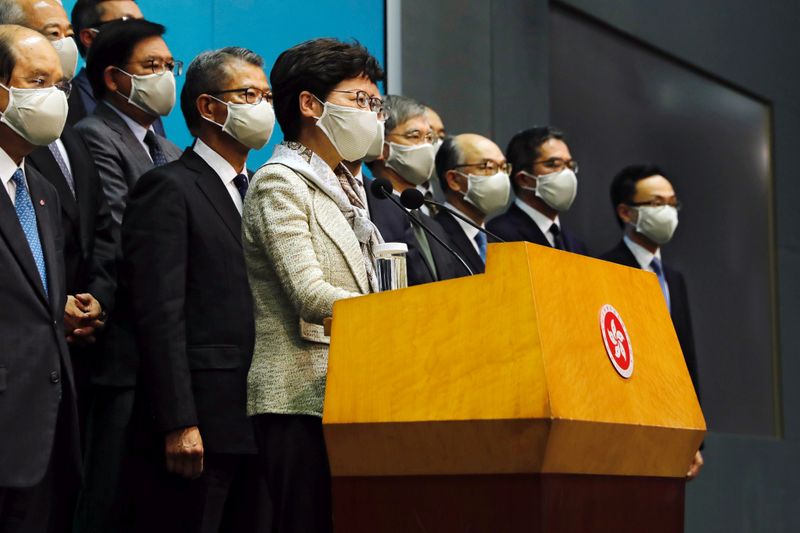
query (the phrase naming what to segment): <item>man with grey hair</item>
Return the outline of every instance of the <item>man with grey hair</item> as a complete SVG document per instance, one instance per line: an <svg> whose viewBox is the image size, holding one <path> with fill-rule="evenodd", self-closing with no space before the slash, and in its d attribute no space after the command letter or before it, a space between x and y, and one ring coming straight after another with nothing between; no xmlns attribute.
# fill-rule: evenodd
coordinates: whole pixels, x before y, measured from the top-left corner
<svg viewBox="0 0 800 533"><path fill-rule="evenodd" d="M389 111L384 125L385 139L380 156L367 164L375 177L386 179L392 184L396 196L407 189L418 188L424 193L428 191L425 187L433 171L435 153L434 144L435 135L427 119L425 106L408 97L388 95L383 100ZM387 242L403 242L408 245L407 266L409 284L413 285L455 277L454 259L450 253L420 227L387 200L369 195L368 200L371 218ZM421 209L410 213L413 217L432 230L443 239L447 238L443 229Z"/></svg>
<svg viewBox="0 0 800 533"><path fill-rule="evenodd" d="M136 483L134 531L225 531L252 532L268 530L264 515L269 503L257 463L258 455L252 424L246 414L246 380L253 350L255 330L252 301L241 241L241 212L249 181L245 163L250 150L264 147L274 126L271 91L259 55L242 48L229 47L200 54L188 68L180 102L187 126L196 142L176 161L144 174L131 191L122 230L125 280L132 296L132 320L142 364L136 397L143 399L136 417L140 434L150 434L152 446L134 454Z"/></svg>
<svg viewBox="0 0 800 533"><path fill-rule="evenodd" d="M56 191L36 170L26 165L26 157L38 146L45 146L58 137L66 120L68 87L57 54L49 42L39 33L19 26L1 25L0 30L0 102L3 118L0 130L0 260L2 305L0 309L0 436L0 531L43 533L68 530L71 502L80 480L80 455L74 385L62 324L66 297L59 201Z"/></svg>

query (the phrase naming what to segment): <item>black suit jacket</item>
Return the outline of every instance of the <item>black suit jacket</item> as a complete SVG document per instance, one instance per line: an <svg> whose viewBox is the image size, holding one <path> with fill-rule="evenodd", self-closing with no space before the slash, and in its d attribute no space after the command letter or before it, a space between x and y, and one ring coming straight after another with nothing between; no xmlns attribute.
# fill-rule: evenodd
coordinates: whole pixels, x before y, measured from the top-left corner
<svg viewBox="0 0 800 533"><path fill-rule="evenodd" d="M496 217L487 223L487 229L502 239L507 242L524 241L550 247L550 243L535 222L521 209L513 202L506 213ZM586 244L562 226L561 233L566 251L587 255Z"/></svg>
<svg viewBox="0 0 800 533"><path fill-rule="evenodd" d="M390 205L390 200L386 199L379 200L368 194L368 205L371 219L378 229L386 242L402 242L408 245L407 263L408 281L410 286L437 281L432 276L409 218L395 205ZM440 244L428 234L428 241L439 281L456 277L463 268L459 262L458 269L454 263L458 261ZM415 215L420 217L423 223L440 238L450 245L449 238L443 228L432 218L418 211ZM369 183L365 189L369 190Z"/></svg>
<svg viewBox="0 0 800 533"><path fill-rule="evenodd" d="M445 231L454 250L467 264L474 274L483 273L485 269L485 265L479 254L470 240L464 232L456 218L446 211L442 210L433 218ZM454 259L455 277L469 276L469 272L466 271L460 261Z"/></svg>
<svg viewBox="0 0 800 533"><path fill-rule="evenodd" d="M139 179L129 198L122 229L125 272L130 290L134 328L141 358L140 388L146 393L138 398L150 400L157 432L161 433L198 424L206 449L218 453L256 453L252 424L246 413L246 380L254 346L255 331L252 300L241 241L241 217L220 178L193 150L188 149L179 160L148 172Z"/></svg>
<svg viewBox="0 0 800 533"><path fill-rule="evenodd" d="M88 292L97 298L108 313L113 306L116 283L116 269L115 264L117 249L112 230L113 224L109 208L104 195L101 181L88 148L78 133L71 126L65 126L61 139L68 156L76 191L74 197L65 177L48 147L38 148L26 158L26 165L35 167L55 188L60 198L62 231L64 238L64 254L66 273L66 292L71 295Z"/></svg>
<svg viewBox="0 0 800 533"><path fill-rule="evenodd" d="M671 316L682 351L695 389L699 398L700 394L697 367L697 363L687 288L683 275L678 271L663 264L664 275L669 289L671 308ZM623 240L617 246L598 258L634 268L640 268L639 263Z"/></svg>
<svg viewBox="0 0 800 533"><path fill-rule="evenodd" d="M51 459L51 451L61 459L67 457L71 473L77 475L80 468L79 443L73 381L62 322L66 298L58 195L51 185L33 168L26 168L26 178L37 218L39 236L47 269L48 291L46 295L29 246L12 202L5 190L0 190L0 291L3 299L0 308L0 442L0 487L30 487L42 480ZM60 404L63 403L61 429L68 438L53 449Z"/></svg>

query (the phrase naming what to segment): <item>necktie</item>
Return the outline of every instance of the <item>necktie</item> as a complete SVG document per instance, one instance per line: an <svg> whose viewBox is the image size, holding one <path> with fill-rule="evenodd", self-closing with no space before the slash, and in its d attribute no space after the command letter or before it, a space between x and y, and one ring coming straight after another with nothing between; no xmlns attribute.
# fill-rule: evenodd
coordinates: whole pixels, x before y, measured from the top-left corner
<svg viewBox="0 0 800 533"><path fill-rule="evenodd" d="M484 233L479 231L474 238L479 250L479 253L482 260L485 264L486 257L487 247L487 239Z"/></svg>
<svg viewBox="0 0 800 533"><path fill-rule="evenodd" d="M76 195L75 186L73 177L55 141L47 146L48 147L61 171L65 178L74 198Z"/></svg>
<svg viewBox="0 0 800 533"><path fill-rule="evenodd" d="M249 184L248 179L245 175L239 174L234 178L233 182L237 189L243 201L246 195L248 188Z"/></svg>
<svg viewBox="0 0 800 533"><path fill-rule="evenodd" d="M151 158L156 167L164 165L168 162L164 153L157 139L156 135L152 130L148 130L144 139L145 144L148 146Z"/></svg>
<svg viewBox="0 0 800 533"><path fill-rule="evenodd" d="M564 242L563 237L557 224L554 223L550 226L549 231L553 236L554 248L561 250L565 250Z"/></svg>
<svg viewBox="0 0 800 533"><path fill-rule="evenodd" d="M47 271L39 236L36 215L32 201L26 185L24 175L22 169L17 169L13 175L12 179L16 186L15 203L15 210L26 238L42 282L46 296L48 294Z"/></svg>
<svg viewBox="0 0 800 533"><path fill-rule="evenodd" d="M668 288L664 274L661 262L658 257L654 257L650 265L654 272L657 276L663 294L667 304L668 309L671 311L671 303Z"/></svg>
<svg viewBox="0 0 800 533"><path fill-rule="evenodd" d="M429 216L434 217L438 212L438 208L434 205L425 203L424 206L427 208ZM434 200L433 193L428 189L424 194L425 201L430 201Z"/></svg>
<svg viewBox="0 0 800 533"><path fill-rule="evenodd" d="M425 232L419 224L419 217L420 215L417 209L409 212L412 219L412 229L417 240L424 259L428 265L434 278L433 281L438 281L439 279L435 263L428 238Z"/></svg>

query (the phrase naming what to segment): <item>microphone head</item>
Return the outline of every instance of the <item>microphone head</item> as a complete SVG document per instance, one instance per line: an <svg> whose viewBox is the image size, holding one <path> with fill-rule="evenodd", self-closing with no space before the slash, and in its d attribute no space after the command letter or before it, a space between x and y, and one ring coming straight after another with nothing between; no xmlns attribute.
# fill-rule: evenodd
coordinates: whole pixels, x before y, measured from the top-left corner
<svg viewBox="0 0 800 533"><path fill-rule="evenodd" d="M422 192L415 188L410 188L405 190L401 193L400 200L402 204L405 208L410 210L417 209L423 205L425 201L424 196Z"/></svg>
<svg viewBox="0 0 800 533"><path fill-rule="evenodd" d="M393 191L393 187L391 183L388 179L384 178L375 178L370 185L370 190L373 196L378 199L386 199Z"/></svg>

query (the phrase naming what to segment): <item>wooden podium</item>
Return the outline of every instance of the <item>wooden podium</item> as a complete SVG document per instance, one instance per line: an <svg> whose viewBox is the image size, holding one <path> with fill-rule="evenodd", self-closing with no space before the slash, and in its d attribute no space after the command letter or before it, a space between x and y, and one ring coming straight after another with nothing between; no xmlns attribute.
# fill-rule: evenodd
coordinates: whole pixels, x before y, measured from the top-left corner
<svg viewBox="0 0 800 533"><path fill-rule="evenodd" d="M334 518L336 532L643 532L683 532L685 474L705 434L705 423L657 279L654 274L527 243L489 244L486 274L339 301L335 304L323 424L333 480ZM612 306L624 328L601 326L601 309ZM611 363L615 356L631 374L627 378Z"/></svg>

